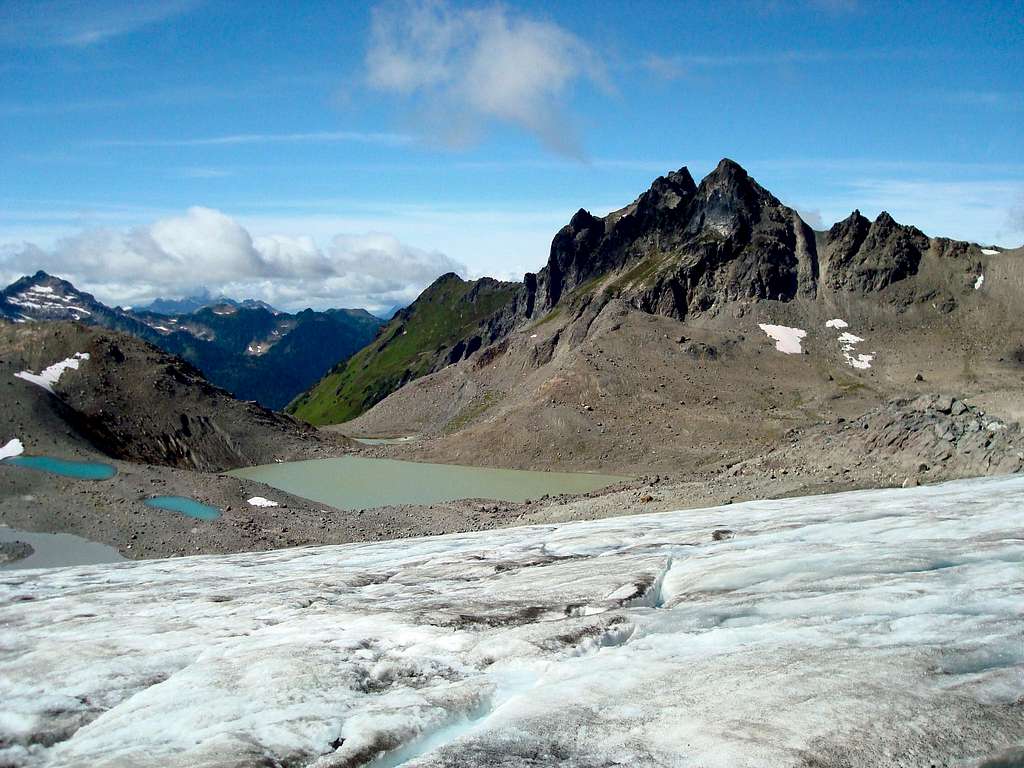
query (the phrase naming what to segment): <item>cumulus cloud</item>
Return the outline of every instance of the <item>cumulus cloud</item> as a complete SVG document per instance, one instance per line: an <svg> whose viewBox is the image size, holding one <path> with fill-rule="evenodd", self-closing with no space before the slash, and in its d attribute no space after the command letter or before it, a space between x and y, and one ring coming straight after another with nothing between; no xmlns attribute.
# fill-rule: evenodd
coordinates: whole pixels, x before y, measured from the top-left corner
<svg viewBox="0 0 1024 768"><path fill-rule="evenodd" d="M127 230L93 229L58 241L50 250L30 244L0 248L0 272L7 282L40 269L62 277L109 303L140 304L159 296L182 297L208 291L238 298L259 298L284 309L364 306L372 311L409 302L438 275L448 272L465 273L467 267L439 252L414 248L387 234L337 234L322 248L310 236L254 235L228 215L213 209L193 206L182 215L160 219L147 226Z"/></svg>
<svg viewBox="0 0 1024 768"><path fill-rule="evenodd" d="M481 8L457 9L442 0L409 0L374 9L366 59L367 83L371 88L411 98L418 107L417 123L448 144L457 146L475 142L490 124L509 124L531 133L552 151L577 158L582 156L581 144L571 117L563 107L575 85L582 83L605 84L598 58L582 40L552 22L530 19L498 5Z"/></svg>

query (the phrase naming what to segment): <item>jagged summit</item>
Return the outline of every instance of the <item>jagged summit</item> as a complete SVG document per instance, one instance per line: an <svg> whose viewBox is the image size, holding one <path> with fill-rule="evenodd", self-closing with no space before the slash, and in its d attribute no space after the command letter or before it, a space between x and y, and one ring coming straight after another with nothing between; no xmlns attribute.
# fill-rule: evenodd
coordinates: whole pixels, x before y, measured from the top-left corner
<svg viewBox="0 0 1024 768"><path fill-rule="evenodd" d="M784 204L735 161L725 157L697 185L686 166L658 177L630 204L601 218L581 207L553 237L547 262L538 272L526 274L522 283L504 292L507 298L485 317L477 304L467 311L467 301L481 290L444 292L437 286L458 285L456 275L442 276L416 300L421 308L448 300L462 330L458 334L430 335L431 343L415 349L404 336L400 355L384 341L396 330L383 333L373 350L365 350L319 385L311 399L300 404L298 414L318 422L350 418L387 393L426 372L433 372L510 338L515 333L555 317L590 318L567 336L574 345L587 335L589 324L613 300L647 313L682 320L742 315L756 302L819 304L823 308L865 298L899 308L925 301L948 312L973 291L981 270L982 251L975 245L929 237L914 227L900 224L884 211L872 222L857 211L824 232L815 232L794 209ZM938 282L912 282L931 257L945 276ZM403 361L401 370L391 370L389 359ZM400 316L400 326L412 313Z"/></svg>
<svg viewBox="0 0 1024 768"><path fill-rule="evenodd" d="M658 178L634 203L601 219L581 209L553 239L548 264L535 276L526 276L526 290L536 292L520 304L534 313L549 311L580 286L612 273L621 272L620 278L603 287L617 293L635 294L639 287L648 293L636 299L636 305L679 318L735 298L794 298L798 292L814 293L818 266L813 233L794 212L757 183L738 163L726 158L696 186L686 167Z"/></svg>

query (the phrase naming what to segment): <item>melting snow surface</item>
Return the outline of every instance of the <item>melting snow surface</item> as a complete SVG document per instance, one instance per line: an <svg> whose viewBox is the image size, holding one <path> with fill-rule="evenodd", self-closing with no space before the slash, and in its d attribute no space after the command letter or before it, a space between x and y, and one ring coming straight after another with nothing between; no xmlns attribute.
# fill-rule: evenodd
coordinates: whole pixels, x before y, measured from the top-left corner
<svg viewBox="0 0 1024 768"><path fill-rule="evenodd" d="M851 366L858 369L869 369L874 358L874 354L855 353L856 345L865 340L850 332L843 332L837 338L846 361ZM826 322L826 327L836 329L848 328L848 323L840 318Z"/></svg>
<svg viewBox="0 0 1024 768"><path fill-rule="evenodd" d="M759 327L771 338L776 341L776 350L789 354L800 354L802 350L801 347L801 339L807 335L806 331L802 329L783 326L779 325L759 324Z"/></svg>
<svg viewBox="0 0 1024 768"><path fill-rule="evenodd" d="M267 499L263 497L256 496L247 500L249 505L257 507L275 507L280 506L278 502Z"/></svg>
<svg viewBox="0 0 1024 768"><path fill-rule="evenodd" d="M991 256L992 255L998 255L999 251L994 249L990 249L982 248L981 251L982 254Z"/></svg>
<svg viewBox="0 0 1024 768"><path fill-rule="evenodd" d="M80 362L89 359L89 353L76 353L75 355L48 367L39 374L35 374L29 371L22 371L14 374L14 376L35 384L53 393L53 387L59 380L66 369L78 369Z"/></svg>
<svg viewBox="0 0 1024 768"><path fill-rule="evenodd" d="M974 284L974 289L979 290L983 286L985 277L981 273L977 278Z"/></svg>
<svg viewBox="0 0 1024 768"><path fill-rule="evenodd" d="M1024 627L1019 614L1024 596L1024 477L1011 476L920 487L735 504L726 507L395 541L37 571L8 571L0 582L0 764L61 767L301 765L316 766L654 766L796 766L821 765L878 766L880 756L900 756L900 765L971 765L1003 753L1024 740Z"/></svg>
<svg viewBox="0 0 1024 768"><path fill-rule="evenodd" d="M22 442L16 438L10 440L0 448L0 460L15 457L20 455L24 452L24 448Z"/></svg>

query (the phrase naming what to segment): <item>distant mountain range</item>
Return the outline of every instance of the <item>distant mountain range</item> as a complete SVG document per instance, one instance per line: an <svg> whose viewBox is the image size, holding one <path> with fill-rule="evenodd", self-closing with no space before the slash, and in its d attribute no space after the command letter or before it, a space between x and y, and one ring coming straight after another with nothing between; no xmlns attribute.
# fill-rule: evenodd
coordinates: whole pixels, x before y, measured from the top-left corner
<svg viewBox="0 0 1024 768"><path fill-rule="evenodd" d="M254 400L269 408L280 409L324 375L337 361L346 359L374 339L383 321L362 309L305 310L295 314L281 312L260 301L202 297L179 300L159 299L144 309L126 309L108 306L64 280L41 271L17 280L0 293L0 319L15 323L70 320L130 333L194 364L211 382L235 394L239 399Z"/></svg>
<svg viewBox="0 0 1024 768"><path fill-rule="evenodd" d="M220 305L226 305L241 308L262 308L275 313L279 312L273 306L260 300L250 299L238 301L222 295L214 298L205 290L202 294L178 299L170 299L159 297L147 305L130 308L136 311L142 311L170 316L190 314L204 308Z"/></svg>

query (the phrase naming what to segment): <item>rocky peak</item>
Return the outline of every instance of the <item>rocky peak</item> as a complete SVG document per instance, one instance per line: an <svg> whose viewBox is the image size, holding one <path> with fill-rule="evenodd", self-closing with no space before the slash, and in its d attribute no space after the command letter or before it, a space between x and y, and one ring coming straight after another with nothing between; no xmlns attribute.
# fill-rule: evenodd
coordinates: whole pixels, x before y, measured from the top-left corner
<svg viewBox="0 0 1024 768"><path fill-rule="evenodd" d="M595 226L601 223L601 220L594 216L581 207L573 216L570 220L569 227L574 234L582 232Z"/></svg>
<svg viewBox="0 0 1024 768"><path fill-rule="evenodd" d="M687 168L683 167L678 171L671 172L665 176L659 177L653 182L650 188L641 199L648 207L656 209L668 209L673 210L690 201L698 189Z"/></svg>
<svg viewBox="0 0 1024 768"><path fill-rule="evenodd" d="M830 239L837 239L848 236L851 233L862 233L865 235L872 222L860 213L859 209L855 209L847 218L835 223L828 231Z"/></svg>
<svg viewBox="0 0 1024 768"><path fill-rule="evenodd" d="M455 272L448 272L438 277L426 290L428 291L432 288L439 287L447 283L461 283L465 281Z"/></svg>
<svg viewBox="0 0 1024 768"><path fill-rule="evenodd" d="M898 224L888 212L882 211L872 223L856 209L848 218L836 224L827 232L822 262L824 281L831 289L867 292L881 290L893 283L916 274L922 257L930 245L930 239L915 227Z"/></svg>
<svg viewBox="0 0 1024 768"><path fill-rule="evenodd" d="M766 207L782 207L781 203L749 176L745 169L726 157L701 183L695 192L693 202L690 207L687 230L689 234L713 233L725 238L744 237L762 216L762 209Z"/></svg>
<svg viewBox="0 0 1024 768"><path fill-rule="evenodd" d="M22 277L0 292L0 316L15 322L25 322L33 320L87 320L97 311L109 311L89 294L78 290L69 282L40 270L33 275Z"/></svg>

